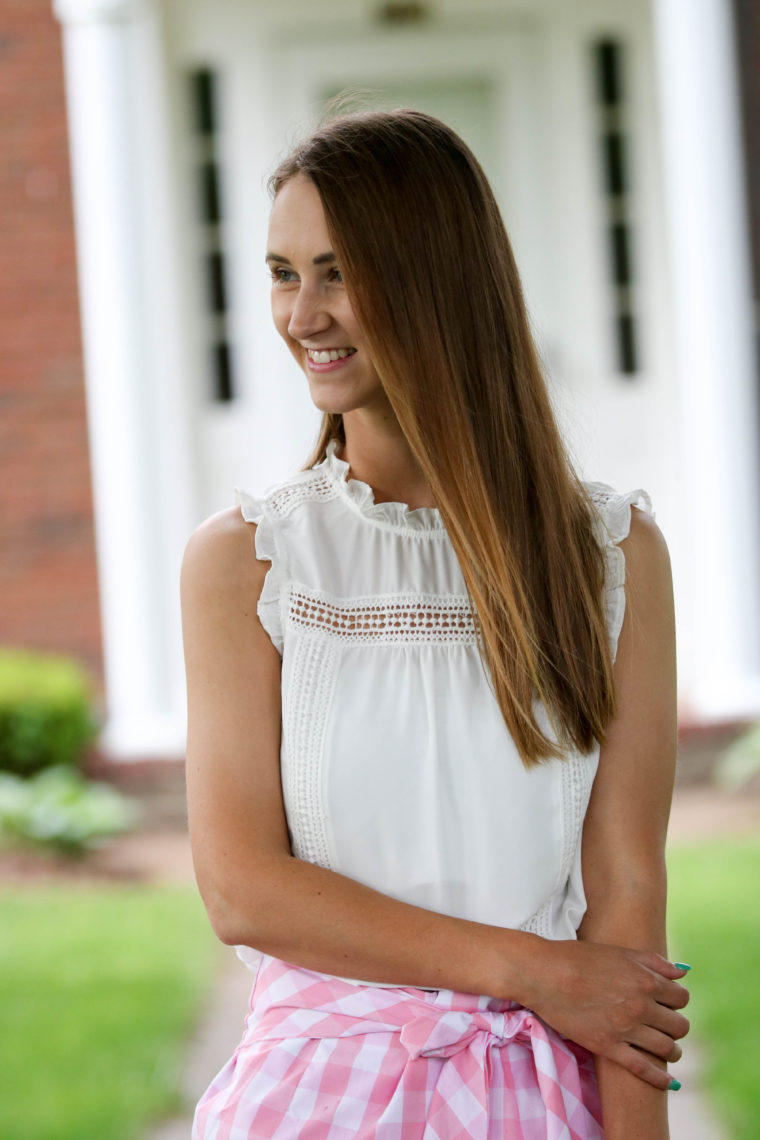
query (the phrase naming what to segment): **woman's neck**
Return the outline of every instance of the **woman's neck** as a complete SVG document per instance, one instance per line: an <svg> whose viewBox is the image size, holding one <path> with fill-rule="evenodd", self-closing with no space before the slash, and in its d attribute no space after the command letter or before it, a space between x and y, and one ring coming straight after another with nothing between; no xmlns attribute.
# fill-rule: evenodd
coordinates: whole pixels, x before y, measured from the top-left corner
<svg viewBox="0 0 760 1140"><path fill-rule="evenodd" d="M436 507L426 480L395 417L391 414L378 423L375 416L370 420L358 411L344 414L343 421L347 441L340 454L341 458L349 463L349 476L366 483L374 490L375 502L405 502L411 509Z"/></svg>

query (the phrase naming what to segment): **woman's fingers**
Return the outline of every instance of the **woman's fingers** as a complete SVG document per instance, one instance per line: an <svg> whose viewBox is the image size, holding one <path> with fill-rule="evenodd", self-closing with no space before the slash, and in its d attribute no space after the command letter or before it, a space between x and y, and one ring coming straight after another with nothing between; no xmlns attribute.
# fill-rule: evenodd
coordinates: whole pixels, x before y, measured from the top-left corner
<svg viewBox="0 0 760 1140"><path fill-rule="evenodd" d="M629 1045L618 1045L604 1055L617 1063L637 1077L656 1088L665 1091L669 1089L672 1078L669 1072L657 1064L647 1053Z"/></svg>
<svg viewBox="0 0 760 1140"><path fill-rule="evenodd" d="M682 1053L681 1047L668 1035L648 1026L642 1026L632 1037L629 1043L639 1049L666 1062L672 1063L678 1060Z"/></svg>
<svg viewBox="0 0 760 1140"><path fill-rule="evenodd" d="M686 976L691 968L674 963L655 952L637 951L635 953L637 960L654 972L665 978L674 980L681 979Z"/></svg>
<svg viewBox="0 0 760 1140"><path fill-rule="evenodd" d="M657 981L656 996L656 1000L661 1004L675 1010L684 1008L688 1003L690 996L689 991L682 985L677 982L659 978Z"/></svg>
<svg viewBox="0 0 760 1140"><path fill-rule="evenodd" d="M689 1020L682 1014L673 1009L656 1002L650 1011L642 1020L642 1024L650 1027L661 1032L674 1040L679 1040L688 1034L690 1026Z"/></svg>

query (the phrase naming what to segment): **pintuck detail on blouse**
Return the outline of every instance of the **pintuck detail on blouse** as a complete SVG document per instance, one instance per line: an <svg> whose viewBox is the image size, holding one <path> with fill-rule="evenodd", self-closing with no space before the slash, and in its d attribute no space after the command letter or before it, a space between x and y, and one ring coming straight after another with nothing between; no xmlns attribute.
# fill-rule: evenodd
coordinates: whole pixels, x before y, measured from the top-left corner
<svg viewBox="0 0 760 1140"><path fill-rule="evenodd" d="M270 562L257 609L261 622L282 657L282 785L293 854L340 872L404 901L472 920L525 929L550 938L573 938L585 910L579 842L600 752L573 754L525 770L490 688L481 661L472 609L460 568L437 509L375 502L371 487L351 477L332 440L321 463L274 486L260 499L235 491L244 518L255 525L255 557ZM585 485L597 513L597 535L606 557L605 609L613 658L625 611L625 559L620 544L629 532L633 505L652 513L650 497L641 489L622 495L602 483Z"/></svg>

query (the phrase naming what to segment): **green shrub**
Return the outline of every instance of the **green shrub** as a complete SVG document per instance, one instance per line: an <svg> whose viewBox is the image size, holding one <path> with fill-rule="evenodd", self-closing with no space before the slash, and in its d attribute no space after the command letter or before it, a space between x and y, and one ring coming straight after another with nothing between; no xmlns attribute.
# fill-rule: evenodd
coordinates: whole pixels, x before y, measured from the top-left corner
<svg viewBox="0 0 760 1140"><path fill-rule="evenodd" d="M0 773L0 843L32 845L56 850L68 855L79 855L108 838L129 828L135 817L135 808L131 801L108 785L87 781L76 769L61 766L48 769L26 778Z"/></svg>
<svg viewBox="0 0 760 1140"><path fill-rule="evenodd" d="M87 749L95 737L96 725L92 710L93 700L92 683L84 669L73 659L15 649L0 650L0 769L26 775L57 765L81 765Z"/></svg>

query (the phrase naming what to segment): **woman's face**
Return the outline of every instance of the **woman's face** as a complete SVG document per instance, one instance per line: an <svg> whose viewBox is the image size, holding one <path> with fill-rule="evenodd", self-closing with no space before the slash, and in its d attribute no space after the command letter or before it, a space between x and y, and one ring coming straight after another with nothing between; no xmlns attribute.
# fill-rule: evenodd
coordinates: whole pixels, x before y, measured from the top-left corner
<svg viewBox="0 0 760 1140"><path fill-rule="evenodd" d="M286 182L277 193L270 217L267 261L272 277L272 310L275 325L308 379L311 397L316 407L325 412L346 413L361 407L387 407L387 398L366 349L361 329L352 310L331 244L321 200L313 182L300 174Z"/></svg>

